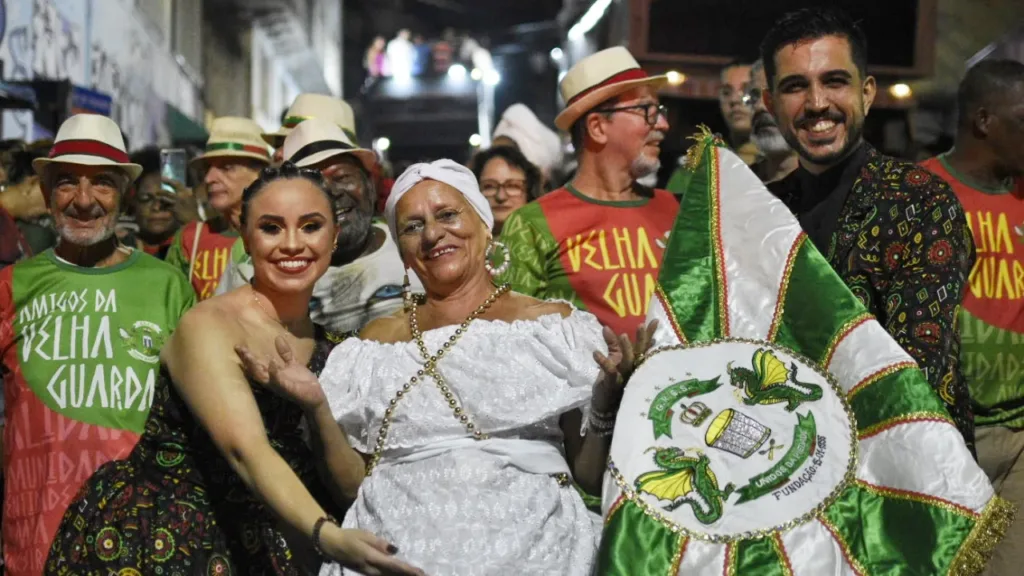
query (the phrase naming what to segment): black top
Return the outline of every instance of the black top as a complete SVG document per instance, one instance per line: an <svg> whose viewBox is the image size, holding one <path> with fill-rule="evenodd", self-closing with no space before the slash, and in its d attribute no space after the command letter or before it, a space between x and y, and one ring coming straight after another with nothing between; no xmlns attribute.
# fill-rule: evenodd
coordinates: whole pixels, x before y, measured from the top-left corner
<svg viewBox="0 0 1024 576"><path fill-rule="evenodd" d="M858 176L867 159L867 147L862 143L840 163L819 174L812 174L801 165L788 176L770 185L769 189L787 205L797 218L810 239L818 250L828 258L834 249L831 242L832 236L836 229L841 211Z"/></svg>

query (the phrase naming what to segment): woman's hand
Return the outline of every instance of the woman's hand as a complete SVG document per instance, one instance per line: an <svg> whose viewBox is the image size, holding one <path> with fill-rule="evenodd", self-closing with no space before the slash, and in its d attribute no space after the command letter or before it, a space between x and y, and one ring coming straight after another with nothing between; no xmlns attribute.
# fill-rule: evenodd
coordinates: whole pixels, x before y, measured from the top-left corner
<svg viewBox="0 0 1024 576"><path fill-rule="evenodd" d="M325 525L321 533L321 544L324 551L330 557L346 568L352 569L367 576L425 576L425 573L394 558L397 548L378 537L365 531L341 529L334 525Z"/></svg>
<svg viewBox="0 0 1024 576"><path fill-rule="evenodd" d="M653 319L649 324L638 326L635 345L624 335L617 336L607 327L602 331L608 347L608 356L595 351L594 358L602 370L602 376L595 386L591 408L599 412L613 412L617 410L626 384L635 369L637 359L647 352L653 342L653 337L659 322Z"/></svg>
<svg viewBox="0 0 1024 576"><path fill-rule="evenodd" d="M269 388L308 411L314 411L326 402L326 396L316 376L304 365L297 361L291 347L283 334L274 340L279 359L268 359L251 351L244 345L235 346L235 350L242 362L243 368L254 381Z"/></svg>

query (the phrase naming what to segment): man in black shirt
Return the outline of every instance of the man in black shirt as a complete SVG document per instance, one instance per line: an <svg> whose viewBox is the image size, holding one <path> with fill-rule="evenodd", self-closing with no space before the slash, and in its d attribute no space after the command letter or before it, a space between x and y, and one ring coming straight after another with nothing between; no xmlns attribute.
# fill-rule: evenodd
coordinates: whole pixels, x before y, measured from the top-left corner
<svg viewBox="0 0 1024 576"><path fill-rule="evenodd" d="M863 123L876 94L875 80L866 74L867 54L865 35L846 15L833 9L803 9L783 16L767 34L761 48L768 84L763 101L772 111L787 142L799 155L799 167L790 175L769 187L795 214L811 240L853 292L905 350L916 360L930 383L944 401L970 449L974 452L974 435L970 399L959 363L960 339L957 318L968 276L974 261L974 245L960 203L944 181L912 163L883 155L863 141Z"/></svg>

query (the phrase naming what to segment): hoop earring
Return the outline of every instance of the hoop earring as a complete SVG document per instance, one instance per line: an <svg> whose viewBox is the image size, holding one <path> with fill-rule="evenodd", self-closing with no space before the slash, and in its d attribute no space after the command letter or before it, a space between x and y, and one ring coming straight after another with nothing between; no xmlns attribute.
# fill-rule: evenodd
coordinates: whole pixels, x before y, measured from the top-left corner
<svg viewBox="0 0 1024 576"><path fill-rule="evenodd" d="M409 275L408 274L408 270L405 271L403 282L402 291L403 306L406 313L412 310L412 298Z"/></svg>
<svg viewBox="0 0 1024 576"><path fill-rule="evenodd" d="M505 273L510 265L511 259L510 251L504 243L492 239L489 244L485 256L485 268L493 278ZM491 262L491 258L496 250L500 248L502 252L502 262L496 268Z"/></svg>

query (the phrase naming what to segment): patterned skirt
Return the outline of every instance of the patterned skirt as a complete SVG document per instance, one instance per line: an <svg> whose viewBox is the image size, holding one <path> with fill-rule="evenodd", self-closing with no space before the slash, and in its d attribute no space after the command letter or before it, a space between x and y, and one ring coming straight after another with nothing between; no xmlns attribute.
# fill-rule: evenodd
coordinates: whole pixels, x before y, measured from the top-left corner
<svg viewBox="0 0 1024 576"><path fill-rule="evenodd" d="M298 550L285 537L277 520L251 494L218 453L203 456L219 460L218 466L205 466L202 473L193 466L194 456L166 444L154 452L144 449L141 442L128 460L107 462L85 484L67 510L51 548L45 569L45 574L61 576L138 576L257 575L298 576L317 573L321 562L306 549ZM216 469L211 479L210 468Z"/></svg>

